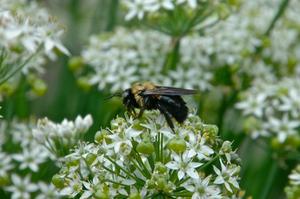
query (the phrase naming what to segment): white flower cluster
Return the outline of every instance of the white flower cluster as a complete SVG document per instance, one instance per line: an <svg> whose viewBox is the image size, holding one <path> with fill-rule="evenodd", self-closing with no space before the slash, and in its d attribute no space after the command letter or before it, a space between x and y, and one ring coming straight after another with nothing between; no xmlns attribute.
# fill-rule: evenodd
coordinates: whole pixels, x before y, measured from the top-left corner
<svg viewBox="0 0 300 199"><path fill-rule="evenodd" d="M87 77L90 84L97 84L99 89L109 88L113 92L126 89L134 82L139 81L146 81L150 79L154 82L166 86L170 85L188 88L193 88L205 90L211 87L209 81L212 77L212 74L208 72L209 59L199 59L196 53L191 54L189 53L198 48L200 44L197 40L197 36L183 37L180 52L183 56L181 61L177 65L177 69L173 70L164 71L164 67L169 49L170 43L169 38L163 34L155 31L150 31L136 30L132 31L120 28L112 35L108 35L92 36L89 45L82 53L82 57L85 63L91 67L93 71L89 73Z"/></svg>
<svg viewBox="0 0 300 199"><path fill-rule="evenodd" d="M217 136L217 126L203 124L198 116L191 114L182 126L176 125L175 130L176 134L168 127L163 116L158 111L146 112L143 117L137 120L127 116L124 118L118 117L111 122L111 128L101 130L95 134L95 143L81 143L74 152L65 157L66 163L59 173L54 176L52 181L61 194L70 197L91 198L151 198L157 196L196 198L231 198L238 195L240 190L238 182L240 168L238 164L239 160L236 153L231 148L231 142L222 142Z"/></svg>
<svg viewBox="0 0 300 199"><path fill-rule="evenodd" d="M12 194L10 198L32 198L34 193L35 198L59 198L58 193L54 190L54 186L41 181L40 179L32 181L28 171L30 171L33 175L44 172L47 167L43 164L49 164L54 166L59 164L60 157L69 153L72 148L77 144L92 124L92 119L90 115L83 118L79 115L74 122L65 120L60 124L56 124L46 119L41 120L37 126L33 125L33 121L27 124L14 121L8 125L6 121L1 122L0 127L0 187ZM26 171L26 176L22 175Z"/></svg>
<svg viewBox="0 0 300 199"><path fill-rule="evenodd" d="M73 121L69 121L65 119L60 123L62 124L57 124L51 121L46 118L38 120L37 128L33 129L32 133L34 138L42 145L43 145L57 157L61 157L69 153L69 150L73 148L80 140L82 140L84 135L92 125L93 121L91 116L88 115L83 118L80 116L77 117L73 123Z"/></svg>
<svg viewBox="0 0 300 199"><path fill-rule="evenodd" d="M220 22L211 28L207 28L202 39L202 50L206 51L210 58L212 66L228 66L239 67L238 69L252 76L265 79L270 79L274 78L274 72L286 74L291 68L300 66L300 44L298 35L300 24L300 2L296 0L291 0L282 17L277 22L269 36L264 35L279 8L281 0L253 0L243 2L238 12L233 13L225 20ZM200 57L202 55L198 53Z"/></svg>
<svg viewBox="0 0 300 199"><path fill-rule="evenodd" d="M11 193L11 198L15 199L22 198L32 198L34 194L35 197L40 199L47 198L59 198L59 194L55 191L54 186L39 179L36 179L34 183L31 179L31 175L27 173L30 171L33 175L42 172L43 164L49 164L49 159L53 156L44 146L39 144L33 137L32 131L33 125L21 123L14 121L9 125L3 120L0 125L0 135L1 139L0 148L0 186L3 190ZM22 175L26 171L26 176Z"/></svg>
<svg viewBox="0 0 300 199"><path fill-rule="evenodd" d="M6 66L10 70L16 70L22 68L22 72L26 74L32 72L40 73L44 71L42 66L46 57L53 59L55 59L57 50L67 55L70 55L68 51L62 44L60 40L63 30L53 18L48 13L45 9L41 7L34 1L18 0L10 1L12 0L1 0L0 11L0 68Z"/></svg>
<svg viewBox="0 0 300 199"><path fill-rule="evenodd" d="M275 81L268 82L258 81L249 89L243 93L241 101L235 105L237 108L242 110L244 115L248 117L245 123L246 130L251 134L253 138L260 137L274 137L274 143L279 142L280 144L284 144L288 147L297 148L300 143L299 129L300 125L300 89L299 91L300 81L297 77L285 78L280 81L273 82Z"/></svg>
<svg viewBox="0 0 300 199"><path fill-rule="evenodd" d="M163 11L168 11L175 10L177 6L178 7L186 7L193 10L196 10L197 8L207 6L207 4L210 4L214 6L227 2L226 0L213 0L209 1L203 0L123 0L122 3L128 8L128 12L125 17L126 20L130 20L134 18L138 18L139 20L143 19L146 15L151 14L158 14L162 12Z"/></svg>
<svg viewBox="0 0 300 199"><path fill-rule="evenodd" d="M287 199L296 199L300 197L300 165L297 165L295 169L293 170L289 176L289 185L285 187L285 191L286 193Z"/></svg>

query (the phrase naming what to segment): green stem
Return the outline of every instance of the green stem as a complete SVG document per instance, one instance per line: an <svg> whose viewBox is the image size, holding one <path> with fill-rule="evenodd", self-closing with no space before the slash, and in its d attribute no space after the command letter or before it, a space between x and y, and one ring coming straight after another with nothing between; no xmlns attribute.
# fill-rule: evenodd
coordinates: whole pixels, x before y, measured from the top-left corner
<svg viewBox="0 0 300 199"><path fill-rule="evenodd" d="M276 23L278 20L283 14L288 5L290 0L282 0L276 13L270 24L265 33L266 36L269 36Z"/></svg>
<svg viewBox="0 0 300 199"><path fill-rule="evenodd" d="M163 139L163 135L164 134L160 133L160 138L161 136L160 141L160 150L161 162L164 163L164 154Z"/></svg>
<svg viewBox="0 0 300 199"><path fill-rule="evenodd" d="M116 20L118 8L119 0L111 0L109 10L109 17L106 19L108 20L106 30L109 31L113 30L114 27L116 23Z"/></svg>
<svg viewBox="0 0 300 199"><path fill-rule="evenodd" d="M274 159L273 161L267 177L267 181L266 182L260 198L263 199L269 198L268 197L268 196L272 188L272 186L278 170L278 166L276 161Z"/></svg>
<svg viewBox="0 0 300 199"><path fill-rule="evenodd" d="M103 165L102 164L102 168L103 168L107 171L114 175L116 175L124 179L128 179L128 178L122 175L117 172L116 172L109 168Z"/></svg>
<svg viewBox="0 0 300 199"><path fill-rule="evenodd" d="M0 85L1 85L11 78L13 76L25 66L29 63L29 61L33 58L38 54L40 50L42 45L40 45L37 49L35 53L31 54L25 61L18 66L17 66L15 70L14 70L9 74L8 74L4 77L0 79Z"/></svg>
<svg viewBox="0 0 300 199"><path fill-rule="evenodd" d="M222 98L222 99L219 109L218 114L218 118L217 125L219 129L220 135L222 135L222 131L224 119L225 113L226 115L227 107L227 96L224 92Z"/></svg>
<svg viewBox="0 0 300 199"><path fill-rule="evenodd" d="M172 37L170 43L170 49L171 49L167 55L164 63L163 72L165 75L169 70L174 69L172 70L176 69L177 63L178 63L180 59L180 55L179 51L180 49L180 45L181 37Z"/></svg>
<svg viewBox="0 0 300 199"><path fill-rule="evenodd" d="M129 171L125 170L124 168L119 165L113 160L107 156L106 157L107 159L114 164L117 168L121 170L125 173L130 177L134 179L138 182L140 182L144 184L144 180L141 179L136 176L132 175Z"/></svg>
<svg viewBox="0 0 300 199"><path fill-rule="evenodd" d="M151 176L151 175L148 169L144 163L143 162L140 156L136 150L134 148L133 152L134 152L133 154L135 158L135 159L140 167L144 168L140 170L142 170L144 175L146 176L144 177L150 178Z"/></svg>

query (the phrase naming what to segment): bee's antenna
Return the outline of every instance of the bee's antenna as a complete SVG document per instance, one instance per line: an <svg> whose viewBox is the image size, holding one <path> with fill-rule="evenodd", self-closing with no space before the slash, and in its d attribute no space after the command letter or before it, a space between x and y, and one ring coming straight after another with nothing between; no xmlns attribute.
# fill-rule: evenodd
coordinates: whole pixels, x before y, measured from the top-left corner
<svg viewBox="0 0 300 199"><path fill-rule="evenodd" d="M122 96L122 92L117 92L119 93L112 94L112 95L105 98L104 100L106 101L114 97L121 97Z"/></svg>

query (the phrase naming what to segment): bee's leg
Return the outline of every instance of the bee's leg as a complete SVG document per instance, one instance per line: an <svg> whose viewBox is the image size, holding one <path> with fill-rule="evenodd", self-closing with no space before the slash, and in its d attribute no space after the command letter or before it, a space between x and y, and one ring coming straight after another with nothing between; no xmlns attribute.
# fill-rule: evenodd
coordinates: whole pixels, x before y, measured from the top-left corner
<svg viewBox="0 0 300 199"><path fill-rule="evenodd" d="M162 106L158 105L158 108L160 111L164 116L169 126L173 132L174 133L175 133L174 126L173 122L172 121L171 117L168 111Z"/></svg>
<svg viewBox="0 0 300 199"><path fill-rule="evenodd" d="M135 119L136 115L136 112L134 108L131 109L131 110L134 117Z"/></svg>
<svg viewBox="0 0 300 199"><path fill-rule="evenodd" d="M144 108L141 108L137 116L135 113L135 119L140 118L143 114L145 110Z"/></svg>
<svg viewBox="0 0 300 199"><path fill-rule="evenodd" d="M138 118L140 118L143 114L145 110L143 107L142 110L141 108L137 117Z"/></svg>
<svg viewBox="0 0 300 199"><path fill-rule="evenodd" d="M127 112L132 116L135 118L136 116L136 112L134 108L130 107L128 109L127 107Z"/></svg>

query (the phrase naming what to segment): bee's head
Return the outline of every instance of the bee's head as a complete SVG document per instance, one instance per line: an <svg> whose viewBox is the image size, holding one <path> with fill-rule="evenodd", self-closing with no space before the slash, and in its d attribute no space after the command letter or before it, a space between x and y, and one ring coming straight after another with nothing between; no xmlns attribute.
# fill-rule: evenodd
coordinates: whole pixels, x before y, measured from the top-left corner
<svg viewBox="0 0 300 199"><path fill-rule="evenodd" d="M123 104L127 107L137 107L137 104L131 89L130 88L125 90L124 90L122 94L123 102Z"/></svg>
<svg viewBox="0 0 300 199"><path fill-rule="evenodd" d="M127 89L123 91L122 96L123 100L123 104L126 106L129 106L132 100L133 96L132 91L131 93L131 89Z"/></svg>

